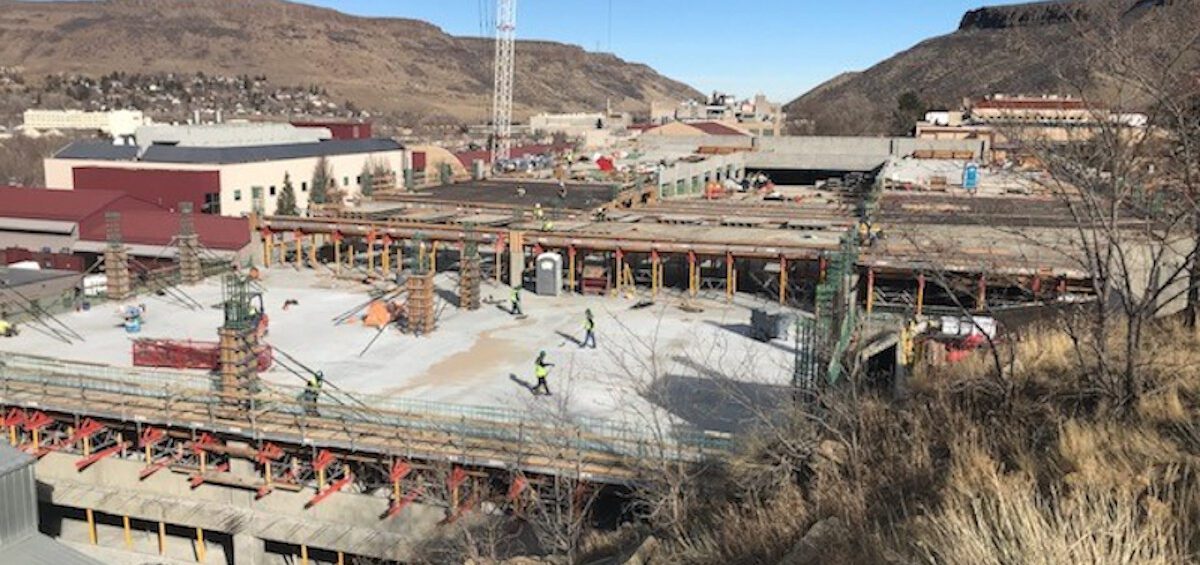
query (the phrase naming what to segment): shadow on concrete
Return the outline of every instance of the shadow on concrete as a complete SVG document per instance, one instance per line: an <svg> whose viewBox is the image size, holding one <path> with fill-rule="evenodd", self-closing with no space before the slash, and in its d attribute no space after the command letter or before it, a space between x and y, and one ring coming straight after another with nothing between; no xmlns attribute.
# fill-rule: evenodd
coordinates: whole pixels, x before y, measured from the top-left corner
<svg viewBox="0 0 1200 565"><path fill-rule="evenodd" d="M522 379L516 375L510 373L509 378L512 381L518 384L527 390L532 394L536 395L538 393L534 392L537 385L526 381Z"/></svg>
<svg viewBox="0 0 1200 565"><path fill-rule="evenodd" d="M750 339L760 342L790 354L794 353L794 346L780 342L779 340L763 341L755 336L752 326L748 324L724 324L710 320L705 320L705 323L741 336Z"/></svg>
<svg viewBox="0 0 1200 565"><path fill-rule="evenodd" d="M576 346L582 347L582 341L575 336L559 330L554 333L565 339Z"/></svg>
<svg viewBox="0 0 1200 565"><path fill-rule="evenodd" d="M731 433L745 431L763 423L791 401L793 391L791 387L671 374L657 380L646 395L648 399L698 429Z"/></svg>
<svg viewBox="0 0 1200 565"><path fill-rule="evenodd" d="M444 301L455 308L460 308L461 304L459 294L453 291L448 289L437 288L436 291L437 295Z"/></svg>
<svg viewBox="0 0 1200 565"><path fill-rule="evenodd" d="M790 386L738 381L726 378L710 369L699 365L687 358L675 357L674 361L679 362L687 373L668 374L656 381L644 395L647 399L699 429L731 433L748 430L772 418L791 402L793 390Z"/></svg>

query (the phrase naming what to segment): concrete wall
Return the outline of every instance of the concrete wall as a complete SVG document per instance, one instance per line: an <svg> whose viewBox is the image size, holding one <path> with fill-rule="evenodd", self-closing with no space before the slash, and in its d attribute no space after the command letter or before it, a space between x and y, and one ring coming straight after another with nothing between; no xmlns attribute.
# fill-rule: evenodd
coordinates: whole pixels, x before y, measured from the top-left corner
<svg viewBox="0 0 1200 565"><path fill-rule="evenodd" d="M310 488L297 493L279 489L259 499L253 490L206 484L192 489L186 475L164 469L143 480L137 478L143 463L112 458L102 460L83 472L77 472L73 464L77 456L50 453L36 463L40 500L56 506L97 510L108 514L232 534L234 538L234 556L238 564L260 565L263 561L263 540L306 545L310 547L362 556L401 561L411 559L414 547L440 537L446 529L437 527L445 515L443 509L413 503L391 520L380 519L390 504L384 497L344 492L337 493L310 509L305 505L315 494ZM249 481L254 479L254 469L243 470Z"/></svg>
<svg viewBox="0 0 1200 565"><path fill-rule="evenodd" d="M659 193L661 197L667 197L702 193L707 182L712 181L722 181L728 178L741 179L745 173L745 153L709 156L703 161L693 163L689 162L679 161L661 170L659 174Z"/></svg>
<svg viewBox="0 0 1200 565"><path fill-rule="evenodd" d="M638 146L648 151L667 151L687 153L695 152L699 147L744 148L748 149L753 146L754 138L747 136L720 136L712 135L690 136L650 136L644 134L637 139Z"/></svg>
<svg viewBox="0 0 1200 565"><path fill-rule="evenodd" d="M875 137L794 136L771 138L756 138L755 144L756 151L748 156L747 165L752 168L771 169L811 169L852 171L874 169L891 158L908 156L919 150L952 151L970 151L976 159L983 159L991 149L987 140L951 140Z"/></svg>

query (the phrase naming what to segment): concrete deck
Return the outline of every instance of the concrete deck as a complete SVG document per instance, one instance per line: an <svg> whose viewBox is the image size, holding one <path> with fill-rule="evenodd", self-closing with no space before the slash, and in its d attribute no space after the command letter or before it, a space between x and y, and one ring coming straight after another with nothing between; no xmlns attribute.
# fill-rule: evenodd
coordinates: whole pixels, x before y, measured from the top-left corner
<svg viewBox="0 0 1200 565"><path fill-rule="evenodd" d="M588 416L636 423L671 414L700 428L729 431L746 423L740 400L750 396L758 401L791 398L785 387L790 383L793 351L786 340L766 344L747 337L751 305L718 301L698 301L705 312L693 315L678 308L681 298L664 293L654 307L631 309L636 299L565 296L551 299L523 292L524 319L515 319L506 312L509 287L484 286L485 308L473 313L456 308L455 274L444 273L438 277L441 313L437 332L425 337L412 337L389 328L366 354L359 356L378 331L358 324L334 325L332 319L369 299L364 285L336 280L313 271L278 268L264 271L264 301L272 325L266 342L326 374L329 382L348 391L473 406L498 407L533 412L549 411L559 417ZM215 306L221 299L220 283L214 279L183 290L210 309L189 310L164 296L139 297L129 303L146 303L148 311L142 333L134 336L119 328L118 304L103 304L89 311L60 315L61 320L86 337L86 341L69 346L37 331L36 326L25 326L19 338L0 339L0 350L122 366L131 365L131 339L135 337L215 341L222 314ZM543 349L554 366L548 383L555 396L537 398L530 393L534 358ZM584 308L591 308L596 316L599 349L580 349L575 340L581 338ZM263 376L271 382L302 385L300 378L277 367ZM285 312L281 306L288 298L300 303ZM713 381L713 373L728 376Z"/></svg>

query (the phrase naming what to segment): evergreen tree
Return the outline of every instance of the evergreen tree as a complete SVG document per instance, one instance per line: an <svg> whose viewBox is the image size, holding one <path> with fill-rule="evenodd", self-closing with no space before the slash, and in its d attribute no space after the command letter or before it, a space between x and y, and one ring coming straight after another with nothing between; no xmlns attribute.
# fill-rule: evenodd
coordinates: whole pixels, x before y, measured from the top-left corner
<svg viewBox="0 0 1200 565"><path fill-rule="evenodd" d="M281 191L277 201L275 214L283 216L292 216L297 215L297 203L294 188L289 174L285 173Z"/></svg>
<svg viewBox="0 0 1200 565"><path fill-rule="evenodd" d="M360 173L361 185L361 195L370 197L374 192L373 173L369 160L364 163Z"/></svg>
<svg viewBox="0 0 1200 565"><path fill-rule="evenodd" d="M322 155L315 166L311 184L310 201L315 204L325 204L328 200L328 191L330 182L334 179L333 172L326 158Z"/></svg>

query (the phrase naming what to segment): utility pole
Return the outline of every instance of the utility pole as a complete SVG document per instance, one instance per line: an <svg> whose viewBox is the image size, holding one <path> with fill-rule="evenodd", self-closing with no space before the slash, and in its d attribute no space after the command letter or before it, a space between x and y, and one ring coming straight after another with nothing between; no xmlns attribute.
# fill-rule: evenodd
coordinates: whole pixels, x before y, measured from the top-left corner
<svg viewBox="0 0 1200 565"><path fill-rule="evenodd" d="M516 19L517 0L497 0L496 40L495 45L495 74L493 110L492 166L510 159L512 146L511 132L512 128L513 97L515 61Z"/></svg>

